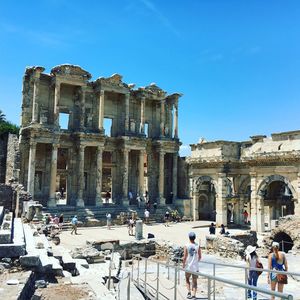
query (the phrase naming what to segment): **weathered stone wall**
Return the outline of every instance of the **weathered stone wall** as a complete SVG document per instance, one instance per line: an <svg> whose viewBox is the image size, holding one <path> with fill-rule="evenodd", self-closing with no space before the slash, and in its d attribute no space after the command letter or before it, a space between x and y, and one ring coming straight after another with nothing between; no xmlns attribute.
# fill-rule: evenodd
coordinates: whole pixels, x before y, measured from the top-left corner
<svg viewBox="0 0 300 300"><path fill-rule="evenodd" d="M4 184L0 184L0 206L4 206L7 209L11 210L12 206L13 199L13 195L14 195L12 187L8 185Z"/></svg>
<svg viewBox="0 0 300 300"><path fill-rule="evenodd" d="M0 183L5 183L6 173L6 166L7 148L8 134L4 134L0 135Z"/></svg>
<svg viewBox="0 0 300 300"><path fill-rule="evenodd" d="M8 137L7 147L6 168L6 177L5 182L7 183L13 178L17 180L18 180L19 175L20 163L20 158L19 145L18 136L14 134L9 134Z"/></svg>

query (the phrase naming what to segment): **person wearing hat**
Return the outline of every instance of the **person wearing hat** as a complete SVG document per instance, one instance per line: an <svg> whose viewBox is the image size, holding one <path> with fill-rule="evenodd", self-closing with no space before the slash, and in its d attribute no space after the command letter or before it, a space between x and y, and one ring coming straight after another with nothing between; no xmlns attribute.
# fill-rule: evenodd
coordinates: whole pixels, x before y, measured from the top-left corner
<svg viewBox="0 0 300 300"><path fill-rule="evenodd" d="M257 264L261 262L260 261L256 252L256 247L254 246L248 245L245 251L246 257L246 261L249 267L252 268L257 268ZM248 285L257 286L257 283L259 275L257 271L253 270L250 269L248 272ZM257 293L256 291L248 290L248 299L252 299L251 298L255 300L257 299Z"/></svg>
<svg viewBox="0 0 300 300"><path fill-rule="evenodd" d="M199 270L199 262L201 259L201 252L200 245L195 242L196 236L195 232L190 232L189 235L189 242L184 248L183 265L183 269L184 267L186 271L185 276L186 280L186 284L188 291L187 298L190 299L196 299L197 283L197 278L198 276L194 274L189 273L192 272L198 272ZM192 275L192 288L191 290L190 278ZM191 293L192 291L193 295Z"/></svg>
<svg viewBox="0 0 300 300"><path fill-rule="evenodd" d="M268 268L272 270L273 269L280 271L288 271L288 266L286 257L284 253L285 252L279 251L279 243L274 241L271 248L272 250L268 257ZM276 284L277 286L278 292L283 292L283 288L285 283L287 283L287 278L284 274L285 280L281 280L282 275L276 274L271 272L269 276L268 277L268 282L271 286L271 290L274 291L276 290ZM274 295L273 297L272 295L271 299L275 299Z"/></svg>

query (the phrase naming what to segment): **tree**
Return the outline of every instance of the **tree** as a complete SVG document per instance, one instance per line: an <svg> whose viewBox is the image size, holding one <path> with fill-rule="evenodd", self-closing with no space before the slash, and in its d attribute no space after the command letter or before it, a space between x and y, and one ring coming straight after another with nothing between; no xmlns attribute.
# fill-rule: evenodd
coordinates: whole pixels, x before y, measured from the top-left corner
<svg viewBox="0 0 300 300"><path fill-rule="evenodd" d="M5 115L2 111L1 109L0 111L0 123L2 123L6 121L6 116Z"/></svg>
<svg viewBox="0 0 300 300"><path fill-rule="evenodd" d="M2 110L0 110L0 135L7 133L18 134L19 132L19 127L16 125L6 120L6 117Z"/></svg>

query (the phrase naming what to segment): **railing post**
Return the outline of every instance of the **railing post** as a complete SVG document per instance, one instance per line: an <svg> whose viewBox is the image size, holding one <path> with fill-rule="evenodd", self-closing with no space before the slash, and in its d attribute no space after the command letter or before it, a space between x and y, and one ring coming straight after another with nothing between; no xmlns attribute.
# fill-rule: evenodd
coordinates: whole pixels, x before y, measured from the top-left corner
<svg viewBox="0 0 300 300"><path fill-rule="evenodd" d="M137 277L137 284L139 288L139 281L140 267L140 259L138 256L138 262Z"/></svg>
<svg viewBox="0 0 300 300"><path fill-rule="evenodd" d="M128 278L127 293L127 300L130 300L130 273L127 275L129 275Z"/></svg>
<svg viewBox="0 0 300 300"><path fill-rule="evenodd" d="M245 271L245 284L248 284L248 272L246 268ZM248 292L246 288L245 290L245 300L247 300L248 296Z"/></svg>
<svg viewBox="0 0 300 300"><path fill-rule="evenodd" d="M212 279L208 278L208 300L211 300L211 280Z"/></svg>
<svg viewBox="0 0 300 300"><path fill-rule="evenodd" d="M145 259L145 276L144 280L145 290L144 292L146 297L147 297L147 259Z"/></svg>
<svg viewBox="0 0 300 300"><path fill-rule="evenodd" d="M177 277L178 281L178 286L180 283L180 268L178 266L178 261L177 264L178 273Z"/></svg>
<svg viewBox="0 0 300 300"><path fill-rule="evenodd" d="M167 274L167 278L169 281L170 277L170 260L168 257L168 264L167 269L168 267Z"/></svg>
<svg viewBox="0 0 300 300"><path fill-rule="evenodd" d="M213 300L215 300L215 290L216 292L215 287L215 278L213 280ZM215 277L216 271L216 266L214 262L213 267L213 276Z"/></svg>
<svg viewBox="0 0 300 300"><path fill-rule="evenodd" d="M176 267L173 269L175 270L174 281L174 300L177 300L177 274L178 268Z"/></svg>
<svg viewBox="0 0 300 300"><path fill-rule="evenodd" d="M133 277L134 263L134 257L132 257L132 268L131 277L133 281Z"/></svg>
<svg viewBox="0 0 300 300"><path fill-rule="evenodd" d="M159 300L159 264L157 261L157 287L156 296L156 300Z"/></svg>

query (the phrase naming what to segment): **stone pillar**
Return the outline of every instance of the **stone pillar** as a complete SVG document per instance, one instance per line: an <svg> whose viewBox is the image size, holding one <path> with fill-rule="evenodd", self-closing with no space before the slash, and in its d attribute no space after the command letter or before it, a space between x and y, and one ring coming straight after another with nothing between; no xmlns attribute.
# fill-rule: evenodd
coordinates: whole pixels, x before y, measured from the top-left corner
<svg viewBox="0 0 300 300"><path fill-rule="evenodd" d="M178 136L178 103L177 101L174 105L175 110L174 113L174 138L176 138L177 140Z"/></svg>
<svg viewBox="0 0 300 300"><path fill-rule="evenodd" d="M53 144L52 146L51 165L50 184L49 199L47 205L49 207L55 207L56 205L56 187L57 169L57 162L58 150L58 146L57 144Z"/></svg>
<svg viewBox="0 0 300 300"><path fill-rule="evenodd" d="M140 150L139 161L139 195L142 196L143 196L144 192L144 162L145 152L144 150Z"/></svg>
<svg viewBox="0 0 300 300"><path fill-rule="evenodd" d="M217 226L220 226L222 224L227 225L227 212L226 193L226 189L225 180L226 174L222 173L219 173L218 175L218 179L217 183L218 187L218 192L216 196L216 212L217 212L216 216L216 220Z"/></svg>
<svg viewBox="0 0 300 300"><path fill-rule="evenodd" d="M81 87L81 92L80 107L81 111L80 118L80 130L84 130L85 126L85 97L86 89L85 87Z"/></svg>
<svg viewBox="0 0 300 300"><path fill-rule="evenodd" d="M244 201L245 203L244 198L245 196L242 194L241 194L237 204L238 206L238 217L237 215L238 224L243 225L244 225L244 218L243 213L245 209L244 208ZM248 214L250 213L247 210Z"/></svg>
<svg viewBox="0 0 300 300"><path fill-rule="evenodd" d="M59 108L60 92L60 82L55 82L55 86L54 101L54 125L58 127L59 125Z"/></svg>
<svg viewBox="0 0 300 300"><path fill-rule="evenodd" d="M165 101L164 99L162 100L161 101L160 118L160 136L163 137L165 136Z"/></svg>
<svg viewBox="0 0 300 300"><path fill-rule="evenodd" d="M97 157L96 182L96 199L95 204L96 206L100 206L103 204L102 199L101 193L102 191L102 164L103 160L102 158L103 152L103 148L99 146L98 148L97 146Z"/></svg>
<svg viewBox="0 0 300 300"><path fill-rule="evenodd" d="M36 152L36 142L31 141L30 144L29 156L28 167L28 176L27 187L27 191L31 194L32 198L33 201L34 199L34 193L35 171Z"/></svg>
<svg viewBox="0 0 300 300"><path fill-rule="evenodd" d="M80 207L84 207L83 193L84 187L84 153L85 147L84 145L80 145L78 159L78 190L76 206Z"/></svg>
<svg viewBox="0 0 300 300"><path fill-rule="evenodd" d="M100 90L99 103L99 116L98 127L100 132L103 133L104 133L103 121L104 119L104 106L105 92L104 90Z"/></svg>
<svg viewBox="0 0 300 300"><path fill-rule="evenodd" d="M129 120L130 122L129 117L129 104L130 94L128 93L126 94L125 95L125 133L129 132Z"/></svg>
<svg viewBox="0 0 300 300"><path fill-rule="evenodd" d="M198 220L199 216L198 209L197 201L198 197L198 193L197 189L196 180L190 179L190 191L192 199L191 208L192 211L191 216L193 217L193 221L194 221Z"/></svg>
<svg viewBox="0 0 300 300"><path fill-rule="evenodd" d="M257 190L258 186L257 175L254 171L250 173L251 179L251 230L257 231L260 232L264 232L265 230L265 225L264 206L264 200L262 196L258 195Z"/></svg>
<svg viewBox="0 0 300 300"><path fill-rule="evenodd" d="M127 206L129 205L128 192L128 177L129 159L129 152L130 150L125 148L124 150L123 148L123 184L122 188L123 198L123 205Z"/></svg>
<svg viewBox="0 0 300 300"><path fill-rule="evenodd" d="M178 155L177 153L173 153L173 169L172 174L173 178L172 183L173 201L173 204L175 204L175 200L177 199L177 169L178 159Z"/></svg>
<svg viewBox="0 0 300 300"><path fill-rule="evenodd" d="M37 123L38 121L38 105L39 91L40 81L39 77L35 77L34 82L33 98L32 107L32 123Z"/></svg>
<svg viewBox="0 0 300 300"><path fill-rule="evenodd" d="M164 190L164 158L165 152L161 150L159 153L159 180L158 184L159 200L159 204L161 205L165 205Z"/></svg>
<svg viewBox="0 0 300 300"><path fill-rule="evenodd" d="M140 119L141 117L140 130L140 134L144 135L145 134L144 130L145 118L145 97L142 97L141 100L141 114Z"/></svg>
<svg viewBox="0 0 300 300"><path fill-rule="evenodd" d="M297 186L296 190L297 194L292 196L294 197L295 200L294 201L295 208L294 206L294 214L299 216L300 214L300 172L298 172L297 175Z"/></svg>
<svg viewBox="0 0 300 300"><path fill-rule="evenodd" d="M140 240L143 239L143 222L142 220L138 220L136 221L135 236L136 240Z"/></svg>

